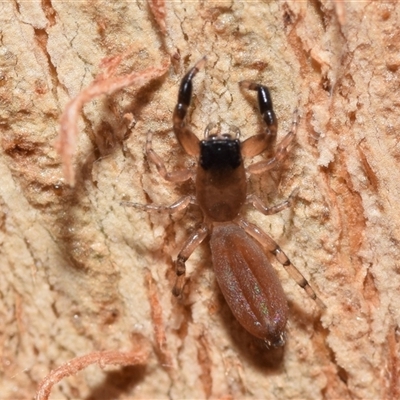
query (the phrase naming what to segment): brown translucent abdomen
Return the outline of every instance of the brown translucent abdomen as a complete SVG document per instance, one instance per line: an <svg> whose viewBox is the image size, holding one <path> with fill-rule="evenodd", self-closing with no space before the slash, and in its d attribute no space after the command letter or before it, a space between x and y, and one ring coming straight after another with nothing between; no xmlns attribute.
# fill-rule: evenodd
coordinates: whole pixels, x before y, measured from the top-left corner
<svg viewBox="0 0 400 400"><path fill-rule="evenodd" d="M210 243L215 274L221 290L233 314L240 323L248 332L274 346L284 345L283 336L286 323L288 310L287 301L280 282L275 271L259 245L252 239L238 226L232 223L214 227L211 237Z"/></svg>

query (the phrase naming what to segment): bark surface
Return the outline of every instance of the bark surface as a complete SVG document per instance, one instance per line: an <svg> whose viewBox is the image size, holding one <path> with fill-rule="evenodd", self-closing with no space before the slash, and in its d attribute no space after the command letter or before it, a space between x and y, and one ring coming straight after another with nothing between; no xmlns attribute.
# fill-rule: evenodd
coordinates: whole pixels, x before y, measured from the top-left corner
<svg viewBox="0 0 400 400"><path fill-rule="evenodd" d="M50 399L231 399L399 399L400 253L400 180L399 171L400 9L395 2L346 2L342 1L288 2L166 2L109 2L89 0L77 2L39 1L0 2L0 321L0 391L2 399L33 399L40 381L53 369L78 356L101 351L131 351L136 340L148 340L152 350L143 366L89 367L54 386ZM254 96L239 90L238 81L246 79L269 85L279 122L278 141L290 128L296 106L301 116L295 147L281 169L251 180L250 189L268 204L277 204L298 187L298 196L293 208L272 216L263 216L249 208L246 216L273 237L308 280L328 309L321 316L317 307L272 258L289 299L290 314L285 348L267 351L239 327L223 299L213 273L208 242L200 246L187 263L190 280L180 301L170 295L174 280L173 259L202 216L196 208L171 216L121 207L120 201L168 205L193 191L192 183L176 185L164 182L145 158L144 147L148 130L154 131L154 146L171 171L194 163L179 147L170 128L179 83L186 70L204 55L208 57L206 68L195 77L193 108L189 111L192 129L200 138L209 122L221 122L239 127L244 139L263 129ZM161 66L167 58L171 63L167 73L140 87L130 86L108 96L103 95L86 104L77 122L79 134L73 161L76 183L73 189L66 184L59 155L54 146L59 130L59 119L67 103L102 74L101 61L108 57L122 57L117 72L122 75Z"/></svg>

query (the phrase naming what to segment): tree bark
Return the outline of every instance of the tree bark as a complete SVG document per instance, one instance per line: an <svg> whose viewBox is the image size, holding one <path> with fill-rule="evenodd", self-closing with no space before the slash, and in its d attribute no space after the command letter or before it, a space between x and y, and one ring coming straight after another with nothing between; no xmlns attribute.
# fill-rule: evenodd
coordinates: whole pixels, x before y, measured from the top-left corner
<svg viewBox="0 0 400 400"><path fill-rule="evenodd" d="M0 392L4 399L33 398L38 383L53 369L75 357L92 352L110 350L129 351L138 337L146 338L154 349L144 366L103 369L92 366L54 386L51 399L205 398L292 399L388 399L399 398L400 253L399 156L400 11L396 3L325 1L316 2L166 2L164 15L142 2L84 2L17 1L0 3L0 122L1 130L0 179L0 315L3 322L0 332ZM185 239L201 221L201 213L194 207L172 216L123 207L121 201L168 205L195 190L191 182L179 185L164 182L146 158L144 148L148 131L154 132L153 145L171 171L193 165L194 160L184 154L170 129L179 83L186 70L206 54L207 66L195 77L193 101L189 114L190 125L200 139L209 122L221 122L222 129L235 124L244 139L264 129L254 95L240 90L237 82L246 79L262 83L270 88L279 122L278 142L290 128L296 107L301 117L295 147L281 169L251 179L249 190L271 205L286 199L295 188L300 188L293 208L272 216L263 216L249 207L244 214L275 239L328 307L323 313L272 257L289 300L290 315L284 349L267 350L240 328L228 308L214 279L208 242L199 247L187 263L189 280L182 299L173 298L174 260ZM111 56L122 56L119 75L162 65L164 59L171 59L170 71L142 87L129 87L86 104L78 122L79 136L74 161L76 185L71 189L63 178L60 158L54 147L64 106L101 74L101 60Z"/></svg>

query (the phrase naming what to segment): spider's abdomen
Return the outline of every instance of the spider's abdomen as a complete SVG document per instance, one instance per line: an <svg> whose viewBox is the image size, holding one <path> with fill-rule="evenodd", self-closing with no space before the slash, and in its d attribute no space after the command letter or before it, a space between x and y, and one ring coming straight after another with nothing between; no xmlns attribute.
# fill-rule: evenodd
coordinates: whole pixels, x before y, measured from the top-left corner
<svg viewBox="0 0 400 400"><path fill-rule="evenodd" d="M287 301L281 285L275 271L260 247L253 239L248 236L244 230L235 224L225 224L214 227L211 237L210 243L215 274L221 290L232 312L241 325L254 336L264 340L271 346L281 346L284 342L284 331L287 319L288 310Z"/></svg>

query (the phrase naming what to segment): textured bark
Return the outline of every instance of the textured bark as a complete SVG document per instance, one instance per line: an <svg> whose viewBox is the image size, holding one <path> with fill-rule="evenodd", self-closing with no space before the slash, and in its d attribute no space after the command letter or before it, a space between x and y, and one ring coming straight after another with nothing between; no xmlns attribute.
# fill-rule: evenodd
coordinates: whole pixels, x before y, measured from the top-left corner
<svg viewBox="0 0 400 400"><path fill-rule="evenodd" d="M145 2L87 2L16 1L0 2L0 125L1 129L0 184L0 392L3 399L33 398L38 384L51 370L73 358L93 352L113 350L130 351L137 337L145 337L154 347L145 366L106 368L92 366L54 386L50 399L243 398L254 399L390 399L399 397L400 256L399 157L400 12L396 2L355 2L329 1L297 2L167 2L155 1L151 9ZM143 154L147 131L154 131L154 147L166 161L169 171L192 163L179 148L170 127L178 84L185 71L205 54L209 58L205 70L196 76L191 123L199 138L209 122L222 121L240 128L244 139L263 129L253 94L241 93L236 82L246 78L269 85L280 124L279 138L290 128L294 109L299 106L301 120L293 152L281 170L252 180L251 189L269 204L276 204L299 186L299 193L293 209L268 217L248 209L248 218L270 233L312 285L328 308L322 316L313 302L274 261L288 296L290 313L285 349L267 351L241 330L221 296L213 274L207 242L196 250L187 265L191 278L180 301L170 295L174 280L173 259L201 216L194 207L179 215L150 214L120 205L121 201L168 204L193 190L192 184L175 185L163 182ZM172 60L168 73L143 87L130 87L85 104L79 123L78 147L74 157L77 186L70 188L63 178L60 159L54 147L59 128L59 118L66 104L92 82L100 72L101 59L123 54L120 75L159 66L167 57Z"/></svg>

